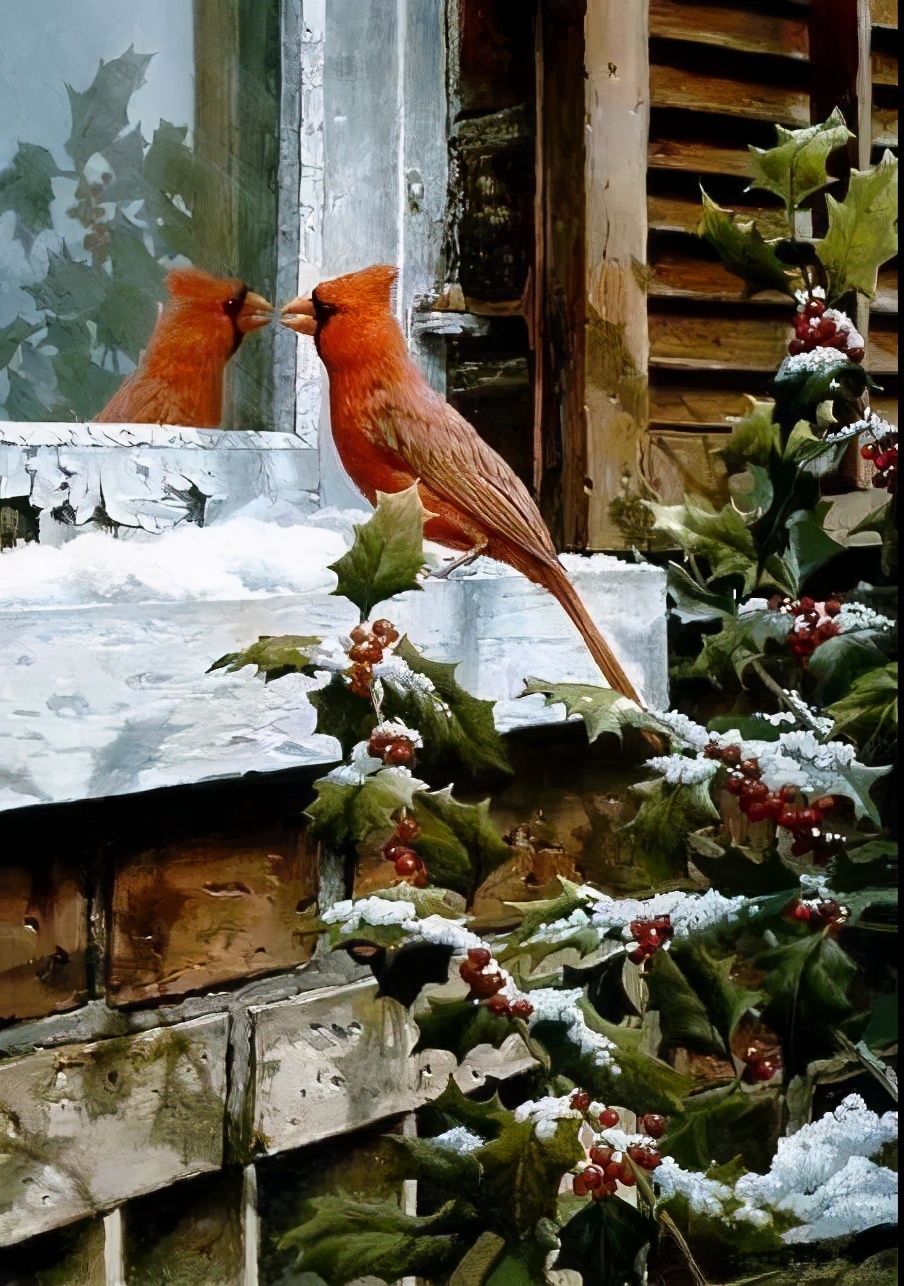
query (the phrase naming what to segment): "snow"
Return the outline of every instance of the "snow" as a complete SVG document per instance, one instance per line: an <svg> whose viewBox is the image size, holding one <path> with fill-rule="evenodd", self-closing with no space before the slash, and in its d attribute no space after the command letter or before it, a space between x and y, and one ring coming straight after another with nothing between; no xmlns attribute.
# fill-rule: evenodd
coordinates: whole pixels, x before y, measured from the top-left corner
<svg viewBox="0 0 904 1286"><path fill-rule="evenodd" d="M697 1172L684 1170L670 1157L666 1156L654 1173L654 1181L658 1187L661 1199L668 1200L677 1195L683 1195L693 1211L720 1217L723 1212L723 1204L731 1198L732 1191L729 1186Z"/></svg>
<svg viewBox="0 0 904 1286"><path fill-rule="evenodd" d="M668 756L656 756L646 761L646 767L662 775L669 784L698 785L710 782L720 769L720 763L714 760L690 758L679 753Z"/></svg>
<svg viewBox="0 0 904 1286"><path fill-rule="evenodd" d="M374 895L356 901L346 900L337 903L323 914L322 918L326 924L338 924L342 933L354 933L363 926L401 928L409 937L440 945L449 945L459 952L486 945L480 937L465 928L463 918L448 918L435 914L419 918L417 904L405 898L389 899Z"/></svg>
<svg viewBox="0 0 904 1286"><path fill-rule="evenodd" d="M527 1101L518 1106L513 1113L516 1122L530 1121L534 1126L538 1139L545 1141L551 1140L555 1135L560 1121L569 1119L583 1120L583 1113L571 1107L571 1094L556 1098L549 1096L533 1101Z"/></svg>
<svg viewBox="0 0 904 1286"><path fill-rule="evenodd" d="M578 1003L584 996L583 989L539 988L526 993L526 997L535 1009L528 1021L529 1029L544 1021L561 1023L565 1026L568 1039L579 1047L582 1054L590 1055L598 1065L605 1067L614 1074L620 1074L620 1069L612 1056L616 1046L607 1037L590 1028Z"/></svg>
<svg viewBox="0 0 904 1286"><path fill-rule="evenodd" d="M453 1152L460 1155L465 1155L485 1145L485 1140L463 1126L456 1126L429 1140L433 1144L443 1150Z"/></svg>

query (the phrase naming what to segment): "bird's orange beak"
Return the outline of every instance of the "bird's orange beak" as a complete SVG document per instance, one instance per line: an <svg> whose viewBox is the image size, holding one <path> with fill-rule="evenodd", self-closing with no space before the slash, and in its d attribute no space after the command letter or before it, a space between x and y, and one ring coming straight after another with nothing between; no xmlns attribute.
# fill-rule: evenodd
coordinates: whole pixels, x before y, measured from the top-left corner
<svg viewBox="0 0 904 1286"><path fill-rule="evenodd" d="M283 326L294 331L299 334L313 336L317 328L314 306L310 297L300 297L287 304L281 311L280 322Z"/></svg>
<svg viewBox="0 0 904 1286"><path fill-rule="evenodd" d="M246 295L241 309L236 319L236 324L239 330L243 334L269 325L272 320L274 310L272 305L259 294L249 291Z"/></svg>

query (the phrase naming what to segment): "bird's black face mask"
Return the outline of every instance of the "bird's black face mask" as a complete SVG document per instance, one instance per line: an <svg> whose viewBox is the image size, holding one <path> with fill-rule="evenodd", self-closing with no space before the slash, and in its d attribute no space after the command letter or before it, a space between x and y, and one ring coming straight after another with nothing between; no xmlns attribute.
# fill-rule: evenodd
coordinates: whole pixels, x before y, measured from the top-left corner
<svg viewBox="0 0 904 1286"><path fill-rule="evenodd" d="M223 310L231 321L233 329L233 341L230 356L234 355L241 343L244 336L238 325L238 318L244 305L248 292L248 287L244 284L240 290L223 303Z"/></svg>

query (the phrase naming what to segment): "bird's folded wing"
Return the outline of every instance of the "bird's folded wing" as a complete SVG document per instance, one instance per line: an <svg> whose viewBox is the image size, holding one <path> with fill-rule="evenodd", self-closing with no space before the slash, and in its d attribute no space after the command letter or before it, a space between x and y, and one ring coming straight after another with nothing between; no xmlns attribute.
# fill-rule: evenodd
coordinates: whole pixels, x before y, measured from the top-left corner
<svg viewBox="0 0 904 1286"><path fill-rule="evenodd" d="M432 492L479 520L490 533L518 548L546 558L556 559L555 550L537 506L513 470L446 401L429 389L411 399L393 399L391 406L379 409L376 418L389 425L396 440L392 444L409 468Z"/></svg>

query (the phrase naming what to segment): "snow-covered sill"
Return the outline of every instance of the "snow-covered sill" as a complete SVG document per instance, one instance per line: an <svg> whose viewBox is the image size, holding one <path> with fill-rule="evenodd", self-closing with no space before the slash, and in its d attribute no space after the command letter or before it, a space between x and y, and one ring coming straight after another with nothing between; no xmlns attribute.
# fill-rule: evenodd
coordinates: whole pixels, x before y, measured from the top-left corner
<svg viewBox="0 0 904 1286"><path fill-rule="evenodd" d="M311 450L297 435L281 432L231 431L160 425L97 423L24 422L0 421L0 445L30 448L67 446L71 447L107 449L116 447L193 448L205 450L302 451Z"/></svg>
<svg viewBox="0 0 904 1286"><path fill-rule="evenodd" d="M292 675L266 686L248 669L237 674L205 673L213 660L266 634L337 635L355 624L353 606L331 593L336 581L328 566L346 549L357 514L323 510L305 517L295 511L295 522L284 525L244 515L203 529L188 523L155 537L143 534L125 542L95 531L56 548L34 543L2 554L0 567L0 809L100 797L259 771L335 762L339 747L316 730L315 713L305 695L317 681ZM401 596L382 609L433 659L459 662L458 679L475 695L494 699L500 729L561 720L563 709L547 709L539 697L518 700L526 676L599 682L599 675L574 628L552 597L507 568L483 559L467 572ZM667 703L664 573L655 568L599 556L563 559L590 612L600 624L649 703L658 707Z"/></svg>

